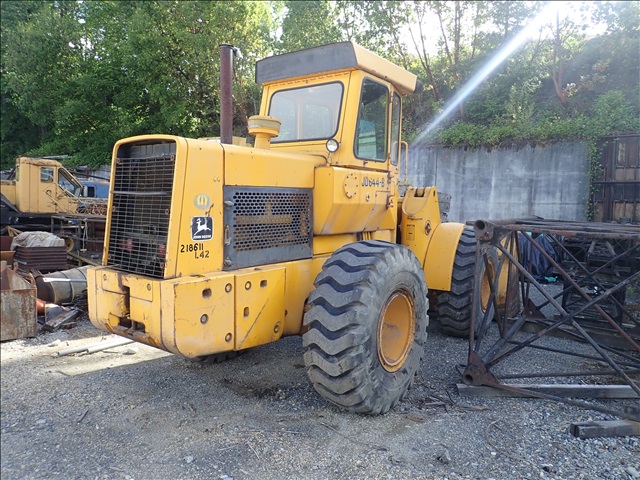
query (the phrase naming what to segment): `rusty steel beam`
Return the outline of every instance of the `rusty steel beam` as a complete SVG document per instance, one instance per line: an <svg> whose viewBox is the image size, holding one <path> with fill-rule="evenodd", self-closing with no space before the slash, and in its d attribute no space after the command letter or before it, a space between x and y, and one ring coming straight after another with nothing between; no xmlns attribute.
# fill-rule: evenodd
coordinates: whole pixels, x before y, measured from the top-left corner
<svg viewBox="0 0 640 480"><path fill-rule="evenodd" d="M470 329L468 362L462 373L464 383L471 385L484 385L515 393L520 393L590 409L636 421L640 421L640 409L631 406L616 410L597 405L524 389L517 385L502 383L504 379L535 377L570 377L596 375L602 372L533 372L511 375L504 370L503 362L517 353L529 348L604 362L611 368L606 373L618 375L640 397L640 385L630 377L640 371L640 359L600 343L606 335L627 347L640 353L639 335L627 330L628 326L638 323L623 304L626 288L640 278L640 226L626 225L552 221L537 219L518 219L494 221L477 220L474 224L477 242L476 273L481 272L488 251L495 248L501 252L501 259L494 277L490 279L490 302L497 302L497 290L500 271L504 268L516 270L520 281L519 291L522 296L522 307L516 315L497 314L500 337L493 344L485 346L485 333L491 319L478 319L479 291L474 295ZM562 278L564 287L561 293L553 295L542 286L519 260L522 256L518 239L519 233L553 267L555 275ZM541 339L557 332L589 344L595 352L591 355L540 345ZM560 260L554 258L532 238L531 233L544 234L552 240L555 249L567 255ZM573 247L578 256L585 255L584 261L578 259L562 244L561 238L576 238L580 239ZM531 291L537 291L546 300L538 306L530 297ZM542 313L543 308L552 308L559 314L552 319ZM523 329L528 324L539 324L542 328L534 333ZM502 373L500 377L491 370L500 363ZM606 301L607 308L614 306L611 315L602 308ZM514 338L521 332L528 334L524 340ZM596 285L595 294L585 290ZM594 252L593 245L598 245L594 257L588 258ZM596 322L597 317L602 317L602 323ZM579 281L573 277L580 274ZM572 272L566 269L568 263Z"/></svg>

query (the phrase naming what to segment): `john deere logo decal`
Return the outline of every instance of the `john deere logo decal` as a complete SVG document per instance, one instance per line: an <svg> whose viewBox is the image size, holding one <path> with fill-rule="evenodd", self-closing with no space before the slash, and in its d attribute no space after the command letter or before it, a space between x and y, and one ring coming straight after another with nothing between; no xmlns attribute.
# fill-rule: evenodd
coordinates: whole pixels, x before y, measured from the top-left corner
<svg viewBox="0 0 640 480"><path fill-rule="evenodd" d="M205 194L199 194L195 196L194 200L194 204L198 209L205 210L210 206L210 198Z"/></svg>
<svg viewBox="0 0 640 480"><path fill-rule="evenodd" d="M191 227L191 236L193 241L200 241L212 239L213 233L213 219L210 217L198 216L192 218Z"/></svg>

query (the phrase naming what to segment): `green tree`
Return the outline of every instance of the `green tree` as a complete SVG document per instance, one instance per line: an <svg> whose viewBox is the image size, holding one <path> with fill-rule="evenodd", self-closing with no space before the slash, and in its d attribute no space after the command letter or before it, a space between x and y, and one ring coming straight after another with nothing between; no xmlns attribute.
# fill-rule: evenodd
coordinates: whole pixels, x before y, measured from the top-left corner
<svg viewBox="0 0 640 480"><path fill-rule="evenodd" d="M347 0L341 1L185 1L47 0L43 1L1 1L1 159L5 167L20 153L73 155L76 162L96 164L107 162L114 142L121 137L149 133L170 133L195 137L219 135L219 44L232 43L244 54L235 60L234 97L234 133L246 135L246 118L258 111L260 91L253 78L255 61L267 55L350 39L417 74L426 86L425 91L405 99L403 129L410 139L507 42L539 12L544 2ZM555 18L535 39L515 52L480 84L450 121L454 126L440 137L444 141L472 145L527 138L585 137L632 127L640 111L638 84L640 40L640 8L637 2L578 2L571 18ZM610 109L623 116L615 126L610 119L594 126L595 118L605 118L594 107L607 100ZM587 18L604 26L606 32L594 38L586 37Z"/></svg>
<svg viewBox="0 0 640 480"><path fill-rule="evenodd" d="M100 164L108 161L113 144L118 138L145 133L171 133L188 136L213 136L219 134L219 43L233 43L246 55L236 61L236 129L241 133L246 127L245 117L255 112L257 90L253 85L253 63L273 49L272 33L275 29L270 3L248 1L220 2L141 1L135 2L104 1L85 2L43 2L35 13L28 15L14 15L15 21L3 31L3 112L12 106L40 131L37 145L29 144L31 154L70 153L78 163ZM15 151L19 145L4 134L10 132L3 123L3 151Z"/></svg>
<svg viewBox="0 0 640 480"><path fill-rule="evenodd" d="M287 0L284 4L286 11L282 24L282 35L278 48L278 52L286 52L308 48L324 44L340 41L342 36L337 23L336 12L330 1L324 0Z"/></svg>

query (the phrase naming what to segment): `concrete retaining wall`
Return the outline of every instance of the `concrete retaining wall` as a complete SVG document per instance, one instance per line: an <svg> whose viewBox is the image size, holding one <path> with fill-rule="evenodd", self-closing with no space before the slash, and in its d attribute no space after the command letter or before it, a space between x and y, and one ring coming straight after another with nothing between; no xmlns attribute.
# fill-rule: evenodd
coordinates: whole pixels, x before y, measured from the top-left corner
<svg viewBox="0 0 640 480"><path fill-rule="evenodd" d="M409 146L409 181L418 187L436 185L439 191L452 195L449 220L462 222L479 219L501 219L539 216L548 219L585 221L589 188L587 148L584 142L560 142L548 145L529 145L519 148L496 148L489 151L483 148L476 150L455 149L423 144Z"/></svg>

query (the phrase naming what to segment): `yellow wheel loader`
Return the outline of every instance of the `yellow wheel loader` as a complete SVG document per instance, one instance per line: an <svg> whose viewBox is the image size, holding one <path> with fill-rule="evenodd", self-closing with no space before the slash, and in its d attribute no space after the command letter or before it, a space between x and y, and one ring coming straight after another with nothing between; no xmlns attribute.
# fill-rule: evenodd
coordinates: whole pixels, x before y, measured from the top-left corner
<svg viewBox="0 0 640 480"><path fill-rule="evenodd" d="M349 41L265 58L256 63L256 81L264 87L260 113L248 120L249 133L256 138L252 147L231 136L230 73L234 48L221 45L221 136L219 141L164 135L145 135L121 140L114 146L103 264L88 271L90 319L96 327L191 359L226 360L241 351L291 335L302 335L306 368L315 389L329 401L352 412L385 413L405 396L419 368L427 340L428 309L427 284L434 295L442 324L449 333L468 336L473 292L484 284L474 277L475 241L472 232L459 223L442 223L436 187L407 187L402 196L399 191L401 151L408 158L401 141L402 99L420 86L414 75Z"/></svg>

